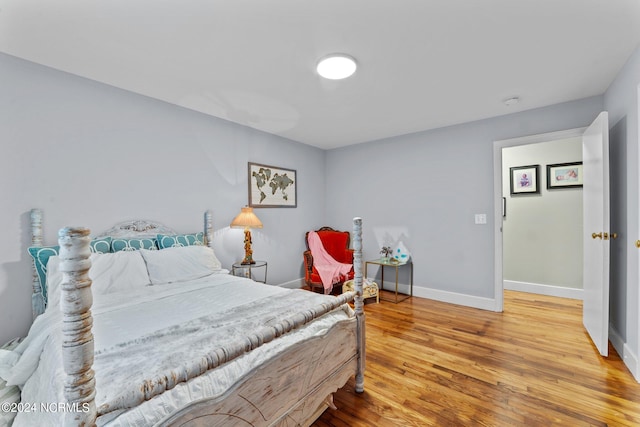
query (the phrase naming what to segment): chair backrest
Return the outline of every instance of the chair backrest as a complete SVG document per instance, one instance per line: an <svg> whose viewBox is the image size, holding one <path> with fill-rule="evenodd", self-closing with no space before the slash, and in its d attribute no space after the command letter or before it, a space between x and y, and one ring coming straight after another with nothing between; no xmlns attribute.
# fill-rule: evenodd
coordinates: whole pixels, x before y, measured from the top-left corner
<svg viewBox="0 0 640 427"><path fill-rule="evenodd" d="M350 244L350 233L347 231L339 231L329 227L322 227L316 231L326 251L336 260L342 262L352 262L349 260L345 260L345 254ZM308 236L308 231L305 235L305 243L307 247L309 251Z"/></svg>

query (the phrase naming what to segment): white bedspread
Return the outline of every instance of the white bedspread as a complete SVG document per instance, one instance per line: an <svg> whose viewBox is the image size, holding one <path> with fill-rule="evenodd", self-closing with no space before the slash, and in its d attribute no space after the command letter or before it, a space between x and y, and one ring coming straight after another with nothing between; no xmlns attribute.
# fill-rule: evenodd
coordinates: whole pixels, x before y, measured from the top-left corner
<svg viewBox="0 0 640 427"><path fill-rule="evenodd" d="M148 378L171 371L176 372L186 369L190 361L200 360L206 352L232 342L237 336L277 322L298 312L318 305L332 297L299 290L292 290L262 284L226 274L213 274L204 278L187 282L149 286L127 292L96 296L93 305L95 353L94 369L96 377L96 403L98 407L122 394L137 388ZM271 342L233 361L176 387L132 409L106 414L98 419L98 425L119 426L150 426L191 401L221 394L253 368L293 343L311 336L322 334L337 321L351 316L350 308L344 306L301 328ZM62 386L65 376L62 369L61 344L61 316L58 309L49 309L36 319L27 339L13 353L0 356L0 376L22 386L22 403L64 402ZM14 426L61 426L63 412L21 412L15 419Z"/></svg>

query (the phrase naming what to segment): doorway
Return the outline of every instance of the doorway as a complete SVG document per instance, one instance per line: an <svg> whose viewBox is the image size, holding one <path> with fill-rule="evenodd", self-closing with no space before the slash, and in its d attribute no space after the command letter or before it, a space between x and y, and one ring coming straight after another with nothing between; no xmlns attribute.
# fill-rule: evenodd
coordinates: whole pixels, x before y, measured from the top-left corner
<svg viewBox="0 0 640 427"><path fill-rule="evenodd" d="M594 241L583 242L584 263L583 278L583 323L593 342L602 356L607 356L609 344L608 338L609 320L610 258L610 239L616 239L617 233L610 230L610 163L608 112L603 110L581 136L584 167L573 169L574 178L582 174L583 182L583 217L584 231L593 230L591 236ZM502 167L503 150L507 147L522 145L533 140L540 141L541 136L547 140L550 134L515 139L493 143L496 150L500 146L500 153L494 153L494 182L496 194L502 179L496 177L497 164ZM503 226L496 221L496 248L501 249L495 256L504 256L504 239ZM501 280L503 288L503 269L495 273ZM502 306L504 298L501 293L497 296ZM534 166L527 166L533 172ZM496 292L500 292L500 288L496 288ZM551 175L548 169L546 175ZM553 182L550 177L547 182ZM501 258L499 264L504 264Z"/></svg>
<svg viewBox="0 0 640 427"><path fill-rule="evenodd" d="M504 199L503 222L503 281L504 289L551 296L582 299L583 279L583 210L582 177L582 139L578 137L502 148L502 195ZM531 183L519 188L521 181L515 179L524 174L528 177L532 172Z"/></svg>
<svg viewBox="0 0 640 427"><path fill-rule="evenodd" d="M503 296L504 286L504 271L503 210L505 209L502 198L503 192L503 149L511 147L516 147L553 141L577 138L581 138L586 128L578 128L564 131L555 132L497 141L494 142L494 219L495 250L494 259L495 276L494 291L495 311L502 312L504 307L504 300ZM546 171L539 169L540 173L546 173ZM508 205L506 215L509 215ZM546 182L543 178L540 183Z"/></svg>

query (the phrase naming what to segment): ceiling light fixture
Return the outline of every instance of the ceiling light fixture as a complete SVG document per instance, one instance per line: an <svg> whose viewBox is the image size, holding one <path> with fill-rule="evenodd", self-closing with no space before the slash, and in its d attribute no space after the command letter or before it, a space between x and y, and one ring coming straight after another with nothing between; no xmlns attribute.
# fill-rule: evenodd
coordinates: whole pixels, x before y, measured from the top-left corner
<svg viewBox="0 0 640 427"><path fill-rule="evenodd" d="M355 60L351 56L344 54L332 54L325 57L318 62L316 69L319 75L327 79L336 80L343 79L348 77L355 73L357 66Z"/></svg>
<svg viewBox="0 0 640 427"><path fill-rule="evenodd" d="M505 105L510 106L517 104L520 100L520 98L516 96L505 99L504 101L503 101Z"/></svg>

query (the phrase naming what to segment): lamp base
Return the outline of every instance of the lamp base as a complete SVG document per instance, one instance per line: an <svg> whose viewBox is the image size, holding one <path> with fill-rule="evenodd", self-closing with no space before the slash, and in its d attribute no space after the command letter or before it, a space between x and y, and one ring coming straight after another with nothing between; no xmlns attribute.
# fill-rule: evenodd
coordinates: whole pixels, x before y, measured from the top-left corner
<svg viewBox="0 0 640 427"><path fill-rule="evenodd" d="M253 252L251 247L251 243L252 243L250 230L249 228L245 228L244 233L245 239L244 237L244 242L245 256L242 262L240 263L243 265L248 265L256 263L253 259L252 254Z"/></svg>

